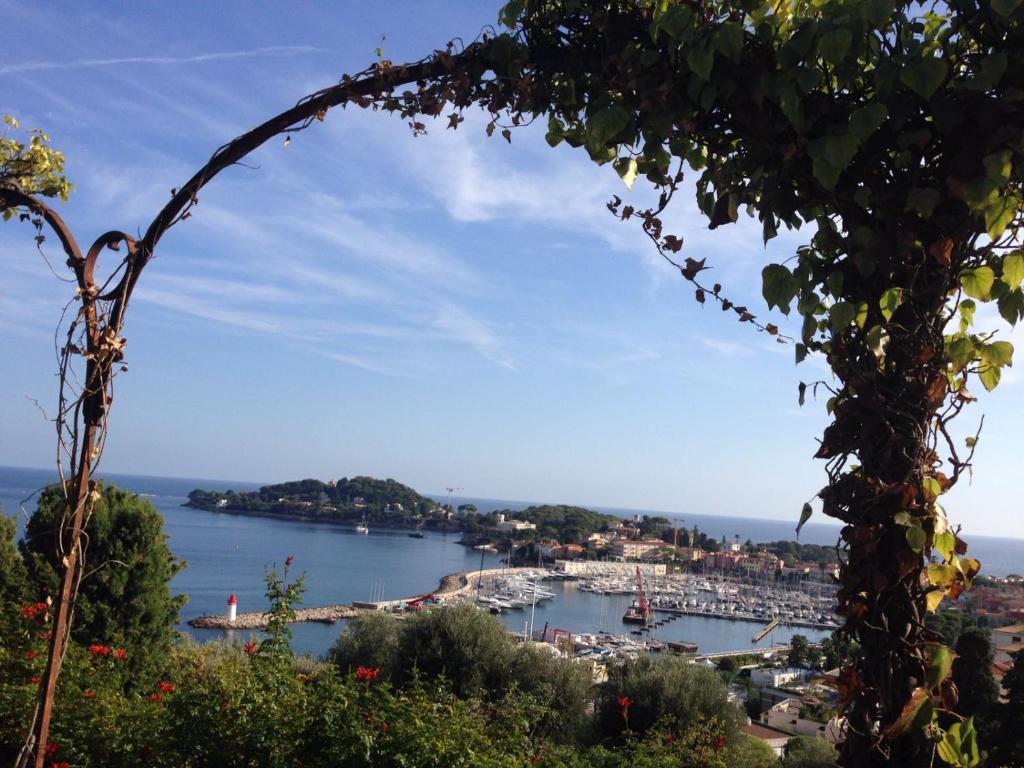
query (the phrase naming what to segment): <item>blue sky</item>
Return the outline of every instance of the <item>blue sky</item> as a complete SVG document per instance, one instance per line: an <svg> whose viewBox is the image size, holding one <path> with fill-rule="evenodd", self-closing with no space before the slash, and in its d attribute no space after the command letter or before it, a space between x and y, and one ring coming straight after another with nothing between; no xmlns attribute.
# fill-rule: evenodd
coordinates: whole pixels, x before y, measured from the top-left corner
<svg viewBox="0 0 1024 768"><path fill-rule="evenodd" d="M362 474L394 477L427 492L459 485L467 495L790 519L825 479L812 456L825 421L823 400L797 408L796 384L828 376L820 360L793 366L793 351L693 298L693 290L657 257L635 227L617 222L603 207L613 193L643 204L643 189L628 194L611 168L595 168L581 151L548 148L539 129L517 130L511 144L483 135L484 122L471 114L455 133L433 124L427 137L414 138L398 118L349 108L292 140L272 142L207 187L192 218L172 229L140 282L125 327L129 372L119 378L104 465L109 471L267 481ZM0 61L0 111L49 130L78 189L61 213L86 244L105 229L142 230L167 198L221 143L373 60L377 45L395 62L420 58L452 37L472 38L496 17L498 2L295 4L140 4L38 5L0 2L0 13L20 34L8 37ZM0 226L5 279L0 286L0 354L5 361L0 389L0 464L48 467L54 455L54 434L31 398L50 412L55 398L53 331L69 292L35 251L27 226ZM976 533L1024 536L1015 479L1022 422L1018 377L1012 375L961 423L987 414L973 486L949 497L949 515ZM683 255L706 258L729 295L768 316L758 291L762 264L786 259L807 233L788 233L764 249L756 224L707 231L690 197L681 195L668 219L685 240ZM794 323L779 315L771 320L795 332Z"/></svg>

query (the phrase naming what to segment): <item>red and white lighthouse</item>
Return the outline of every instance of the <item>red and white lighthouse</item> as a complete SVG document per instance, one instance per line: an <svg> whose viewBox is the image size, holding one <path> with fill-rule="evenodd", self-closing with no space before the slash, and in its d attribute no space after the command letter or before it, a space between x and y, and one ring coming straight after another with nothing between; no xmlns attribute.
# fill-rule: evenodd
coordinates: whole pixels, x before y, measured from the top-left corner
<svg viewBox="0 0 1024 768"><path fill-rule="evenodd" d="M237 597L233 594L231 594L228 599L227 606L228 604L227 618L229 622L233 622L236 620L237 612Z"/></svg>

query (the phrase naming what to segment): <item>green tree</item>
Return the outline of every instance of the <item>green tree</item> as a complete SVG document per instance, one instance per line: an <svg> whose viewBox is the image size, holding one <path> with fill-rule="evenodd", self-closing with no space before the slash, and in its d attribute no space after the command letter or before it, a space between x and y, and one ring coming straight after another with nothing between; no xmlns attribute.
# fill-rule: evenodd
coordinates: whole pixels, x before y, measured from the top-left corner
<svg viewBox="0 0 1024 768"><path fill-rule="evenodd" d="M658 725L678 734L699 723L713 721L718 723L725 738L730 739L738 733L742 717L740 711L728 701L726 687L714 671L695 666L680 658L662 658L655 660L644 656L611 665L608 671L608 681L599 687L595 702L597 731L603 738L621 739L625 731L641 734Z"/></svg>
<svg viewBox="0 0 1024 768"><path fill-rule="evenodd" d="M1019 650L1012 655L1013 666L1003 677L1002 686L1005 692L1005 700L998 703L991 710L991 734L989 743L991 747L989 764L1006 768L1024 768L1024 650Z"/></svg>
<svg viewBox="0 0 1024 768"><path fill-rule="evenodd" d="M468 604L420 612L406 620L400 634L397 656L401 663L393 672L397 683L402 684L411 681L417 674L429 677L445 677L451 684L455 693L462 696L485 696L488 692L505 690L512 678L513 648L506 628L493 617Z"/></svg>
<svg viewBox="0 0 1024 768"><path fill-rule="evenodd" d="M792 636L790 643L790 649L787 658L788 664L793 667L798 667L802 666L806 663L809 656L810 650L808 639L804 635L797 634Z"/></svg>
<svg viewBox="0 0 1024 768"><path fill-rule="evenodd" d="M26 601L31 597L28 586L27 573L23 560L18 551L15 540L17 531L17 522L15 517L3 515L0 511L0 612L4 611L14 604Z"/></svg>
<svg viewBox="0 0 1024 768"><path fill-rule="evenodd" d="M824 739L807 736L795 736L788 741L781 764L782 768L833 768L836 764L838 755L831 743Z"/></svg>
<svg viewBox="0 0 1024 768"><path fill-rule="evenodd" d="M158 676L166 664L173 634L185 596L171 596L169 583L174 574L184 566L168 549L161 516L149 501L111 485L100 486L100 493L87 524L86 574L81 583L76 604L72 638L83 645L100 644L125 648L128 654L127 667L135 684L142 686ZM40 596L54 594L58 583L58 527L66 511L65 495L54 485L41 492L36 510L27 523L21 549L34 587Z"/></svg>
<svg viewBox="0 0 1024 768"><path fill-rule="evenodd" d="M988 631L975 627L969 627L961 633L955 647L957 657L954 661L952 677L958 692L957 712L966 717L975 717L975 722L980 723L979 730L983 731L991 708L998 700L999 688L992 675L993 653Z"/></svg>
<svg viewBox="0 0 1024 768"><path fill-rule="evenodd" d="M763 740L741 734L729 745L725 758L725 764L731 768L779 768L779 761L773 749Z"/></svg>
<svg viewBox="0 0 1024 768"><path fill-rule="evenodd" d="M388 679L394 678L395 665L399 662L398 649L401 626L402 622L382 612L371 612L362 614L351 620L332 648L329 655L332 661L342 673L352 673L360 666L380 669L383 676Z"/></svg>

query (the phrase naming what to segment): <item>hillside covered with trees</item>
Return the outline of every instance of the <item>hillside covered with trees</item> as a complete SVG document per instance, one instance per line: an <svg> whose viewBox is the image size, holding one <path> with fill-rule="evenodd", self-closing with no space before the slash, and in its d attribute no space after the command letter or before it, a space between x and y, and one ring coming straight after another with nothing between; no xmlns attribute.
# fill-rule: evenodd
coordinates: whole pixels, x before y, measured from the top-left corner
<svg viewBox="0 0 1024 768"><path fill-rule="evenodd" d="M315 479L306 479L264 486L257 491L213 491L197 489L190 492L187 506L203 509L270 514L339 521L366 519L377 524L388 525L411 524L438 506L433 500L420 494L413 489L392 479L382 480L366 476L357 476L328 482Z"/></svg>

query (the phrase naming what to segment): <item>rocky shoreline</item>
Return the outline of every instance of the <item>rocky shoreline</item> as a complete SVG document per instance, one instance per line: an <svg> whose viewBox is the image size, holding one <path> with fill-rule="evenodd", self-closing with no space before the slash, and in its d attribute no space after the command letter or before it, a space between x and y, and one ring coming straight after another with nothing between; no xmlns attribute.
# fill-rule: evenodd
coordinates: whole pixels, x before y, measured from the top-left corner
<svg viewBox="0 0 1024 768"><path fill-rule="evenodd" d="M180 506L210 512L242 516L259 517L328 525L352 529L360 520L358 519L334 519L269 510L260 510L225 507L216 507L198 504L191 502L185 502ZM395 530L416 530L421 528L416 524L400 522L368 521L368 525L372 528ZM428 531L442 533L456 533L462 530L459 526L450 524L439 525L437 521L431 521L431 525L424 528Z"/></svg>

